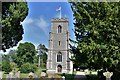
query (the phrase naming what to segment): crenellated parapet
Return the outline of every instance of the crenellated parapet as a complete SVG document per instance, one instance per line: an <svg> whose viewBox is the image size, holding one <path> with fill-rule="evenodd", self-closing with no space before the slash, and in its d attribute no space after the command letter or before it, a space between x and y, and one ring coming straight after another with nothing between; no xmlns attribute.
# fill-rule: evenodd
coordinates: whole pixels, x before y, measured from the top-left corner
<svg viewBox="0 0 120 80"><path fill-rule="evenodd" d="M62 19L58 18L52 18L52 20L50 21L55 22L62 22L60 21L65 22L63 21L67 22L66 21L68 22L68 18L60 18Z"/></svg>

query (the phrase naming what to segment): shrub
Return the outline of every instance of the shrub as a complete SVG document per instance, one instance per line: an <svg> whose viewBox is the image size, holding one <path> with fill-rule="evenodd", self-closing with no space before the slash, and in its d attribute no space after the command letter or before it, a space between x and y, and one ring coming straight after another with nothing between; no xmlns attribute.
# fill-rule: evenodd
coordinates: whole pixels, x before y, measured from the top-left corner
<svg viewBox="0 0 120 80"><path fill-rule="evenodd" d="M35 72L37 68L37 66L33 64L28 63L26 63L22 65L21 64L20 71L23 73Z"/></svg>
<svg viewBox="0 0 120 80"><path fill-rule="evenodd" d="M2 70L6 72L6 73L10 73L8 72L12 71L12 69L10 64L11 63L5 60L3 60L2 63Z"/></svg>

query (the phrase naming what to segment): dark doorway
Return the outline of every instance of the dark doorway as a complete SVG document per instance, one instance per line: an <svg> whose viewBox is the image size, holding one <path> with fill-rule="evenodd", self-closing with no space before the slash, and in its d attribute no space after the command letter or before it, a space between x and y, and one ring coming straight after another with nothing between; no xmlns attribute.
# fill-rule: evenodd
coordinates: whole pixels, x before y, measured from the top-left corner
<svg viewBox="0 0 120 80"><path fill-rule="evenodd" d="M57 70L60 74L62 71L62 66L60 65L57 66Z"/></svg>

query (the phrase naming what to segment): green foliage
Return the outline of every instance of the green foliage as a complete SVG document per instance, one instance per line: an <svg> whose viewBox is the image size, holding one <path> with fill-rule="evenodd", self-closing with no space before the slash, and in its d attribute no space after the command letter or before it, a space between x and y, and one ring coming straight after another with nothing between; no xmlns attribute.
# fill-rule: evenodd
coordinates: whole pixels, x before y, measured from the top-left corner
<svg viewBox="0 0 120 80"><path fill-rule="evenodd" d="M19 67L25 63L28 63L26 62L30 63L34 63L34 59L36 54L35 46L31 43L26 42L24 43L20 43L18 47L17 53L17 57L16 62Z"/></svg>
<svg viewBox="0 0 120 80"><path fill-rule="evenodd" d="M37 66L33 64L27 63L24 64L20 67L20 71L23 73L35 72L37 70Z"/></svg>
<svg viewBox="0 0 120 80"><path fill-rule="evenodd" d="M5 55L7 54L2 54L2 60L10 61L9 60L9 56Z"/></svg>
<svg viewBox="0 0 120 80"><path fill-rule="evenodd" d="M22 36L24 32L23 33L23 28L21 24L28 14L28 10L27 3L25 2L2 2L2 50L5 51L11 47L16 46L19 41L22 40Z"/></svg>
<svg viewBox="0 0 120 80"><path fill-rule="evenodd" d="M74 15L74 19L75 21L74 23L75 29L74 33L75 31L76 40L78 41L74 41L77 45L77 47L73 48L72 49L72 50L74 54L74 58L72 59L76 65L81 66L81 64L88 67L89 68L100 69L112 71L116 70L120 71L120 66L119 68L120 62L120 21L119 23L120 19L120 2L117 3L113 2L114 3L106 2L99 3L97 2L90 2L92 3L86 2L82 2L78 3L73 3L71 4Z"/></svg>
<svg viewBox="0 0 120 80"><path fill-rule="evenodd" d="M45 46L44 44L40 44L40 46L39 44L37 48L38 50L38 54L40 57L40 62L41 60L40 64L41 62L41 67L45 67L44 68L46 67L47 55L48 50Z"/></svg>
<svg viewBox="0 0 120 80"><path fill-rule="evenodd" d="M8 73L13 70L12 69L12 68L9 61L5 60L3 60L2 63L2 70Z"/></svg>

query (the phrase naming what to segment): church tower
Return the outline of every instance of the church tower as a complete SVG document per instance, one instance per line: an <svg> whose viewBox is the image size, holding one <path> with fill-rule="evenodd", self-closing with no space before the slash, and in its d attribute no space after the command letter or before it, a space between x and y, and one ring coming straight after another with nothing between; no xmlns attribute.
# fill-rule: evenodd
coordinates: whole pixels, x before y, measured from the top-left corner
<svg viewBox="0 0 120 80"><path fill-rule="evenodd" d="M73 68L73 65L72 60L71 62L69 58L71 58L71 54L69 50L70 49L69 42L70 42L69 39L68 24L68 18L60 18L62 19L57 18L53 18L51 21L52 23L51 27L51 31L49 35L50 35L49 44L48 54L47 63L47 73L53 73L51 74L58 73L67 73L72 72Z"/></svg>

